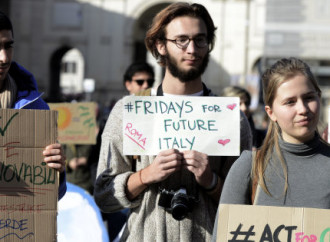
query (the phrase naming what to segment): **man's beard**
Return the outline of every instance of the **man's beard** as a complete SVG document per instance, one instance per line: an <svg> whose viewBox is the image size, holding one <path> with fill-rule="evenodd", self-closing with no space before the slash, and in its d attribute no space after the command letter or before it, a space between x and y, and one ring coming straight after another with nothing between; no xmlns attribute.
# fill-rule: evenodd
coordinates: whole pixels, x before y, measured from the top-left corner
<svg viewBox="0 0 330 242"><path fill-rule="evenodd" d="M167 67L172 75L173 76L177 78L182 82L189 82L195 80L195 79L200 77L204 72L208 64L209 58L209 53L206 54L200 65L195 68L186 71L179 68L174 58L168 54L168 51L166 55L165 55Z"/></svg>

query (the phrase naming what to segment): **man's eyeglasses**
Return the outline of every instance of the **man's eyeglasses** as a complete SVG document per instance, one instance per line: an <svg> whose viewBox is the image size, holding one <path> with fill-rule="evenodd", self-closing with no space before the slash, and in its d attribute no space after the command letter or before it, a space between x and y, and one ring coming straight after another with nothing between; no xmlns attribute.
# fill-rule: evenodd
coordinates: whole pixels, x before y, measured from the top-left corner
<svg viewBox="0 0 330 242"><path fill-rule="evenodd" d="M190 38L187 36L182 36L173 40L171 39L166 39L164 40L170 41L174 43L175 43L178 48L183 49L187 48L191 40L193 40L195 44L198 48L205 48L209 44L206 36L198 36L194 38Z"/></svg>
<svg viewBox="0 0 330 242"><path fill-rule="evenodd" d="M146 80L146 82L147 82L149 87L151 87L153 85L154 81L154 79L152 78L144 80L143 79L133 80L140 86L142 86Z"/></svg>

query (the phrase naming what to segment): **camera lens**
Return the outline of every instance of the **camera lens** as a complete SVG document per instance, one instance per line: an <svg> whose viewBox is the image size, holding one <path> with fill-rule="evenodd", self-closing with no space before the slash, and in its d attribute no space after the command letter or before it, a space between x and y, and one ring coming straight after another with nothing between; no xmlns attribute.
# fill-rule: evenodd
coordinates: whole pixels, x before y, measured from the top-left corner
<svg viewBox="0 0 330 242"><path fill-rule="evenodd" d="M184 219L189 211L189 202L188 198L186 194L179 194L181 193L173 195L173 198L171 202L172 214L173 218L177 220L181 220Z"/></svg>

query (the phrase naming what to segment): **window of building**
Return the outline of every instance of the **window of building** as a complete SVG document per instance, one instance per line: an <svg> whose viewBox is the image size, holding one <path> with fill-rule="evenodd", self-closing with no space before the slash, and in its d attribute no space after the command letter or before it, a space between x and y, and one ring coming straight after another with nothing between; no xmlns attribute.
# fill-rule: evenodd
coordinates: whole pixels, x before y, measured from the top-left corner
<svg viewBox="0 0 330 242"><path fill-rule="evenodd" d="M77 67L76 62L63 62L62 65L61 69L63 73L73 73L73 74L77 72Z"/></svg>

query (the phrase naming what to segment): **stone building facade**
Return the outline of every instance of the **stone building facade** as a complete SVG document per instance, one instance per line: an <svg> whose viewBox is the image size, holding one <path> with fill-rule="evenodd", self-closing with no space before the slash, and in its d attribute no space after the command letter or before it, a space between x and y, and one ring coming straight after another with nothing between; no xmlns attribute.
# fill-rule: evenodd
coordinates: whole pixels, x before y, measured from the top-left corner
<svg viewBox="0 0 330 242"><path fill-rule="evenodd" d="M149 0L8 0L9 4L8 11L14 25L15 37L15 59L32 72L35 76L41 90L45 92L45 98L50 101L61 101L61 96L60 77L73 75L62 75L65 71L80 70L77 90L81 90L84 79L95 80L95 90L91 95L91 99L105 105L113 99L117 99L126 93L123 84L122 77L126 67L134 60L146 60L155 67L157 77L156 83L161 81L163 71L157 64L155 59L148 54L144 46L144 39L145 33L154 15L163 8L174 1ZM209 66L204 75L204 80L216 93L220 93L223 87L233 84L248 85L251 76L255 75L256 66L260 61L263 51L265 7L265 0L198 0L194 2L203 4L209 11L217 27L215 48L211 53ZM72 48L80 52L81 59L75 64L62 61L71 58L63 58ZM78 63L83 64L83 68L79 68Z"/></svg>

